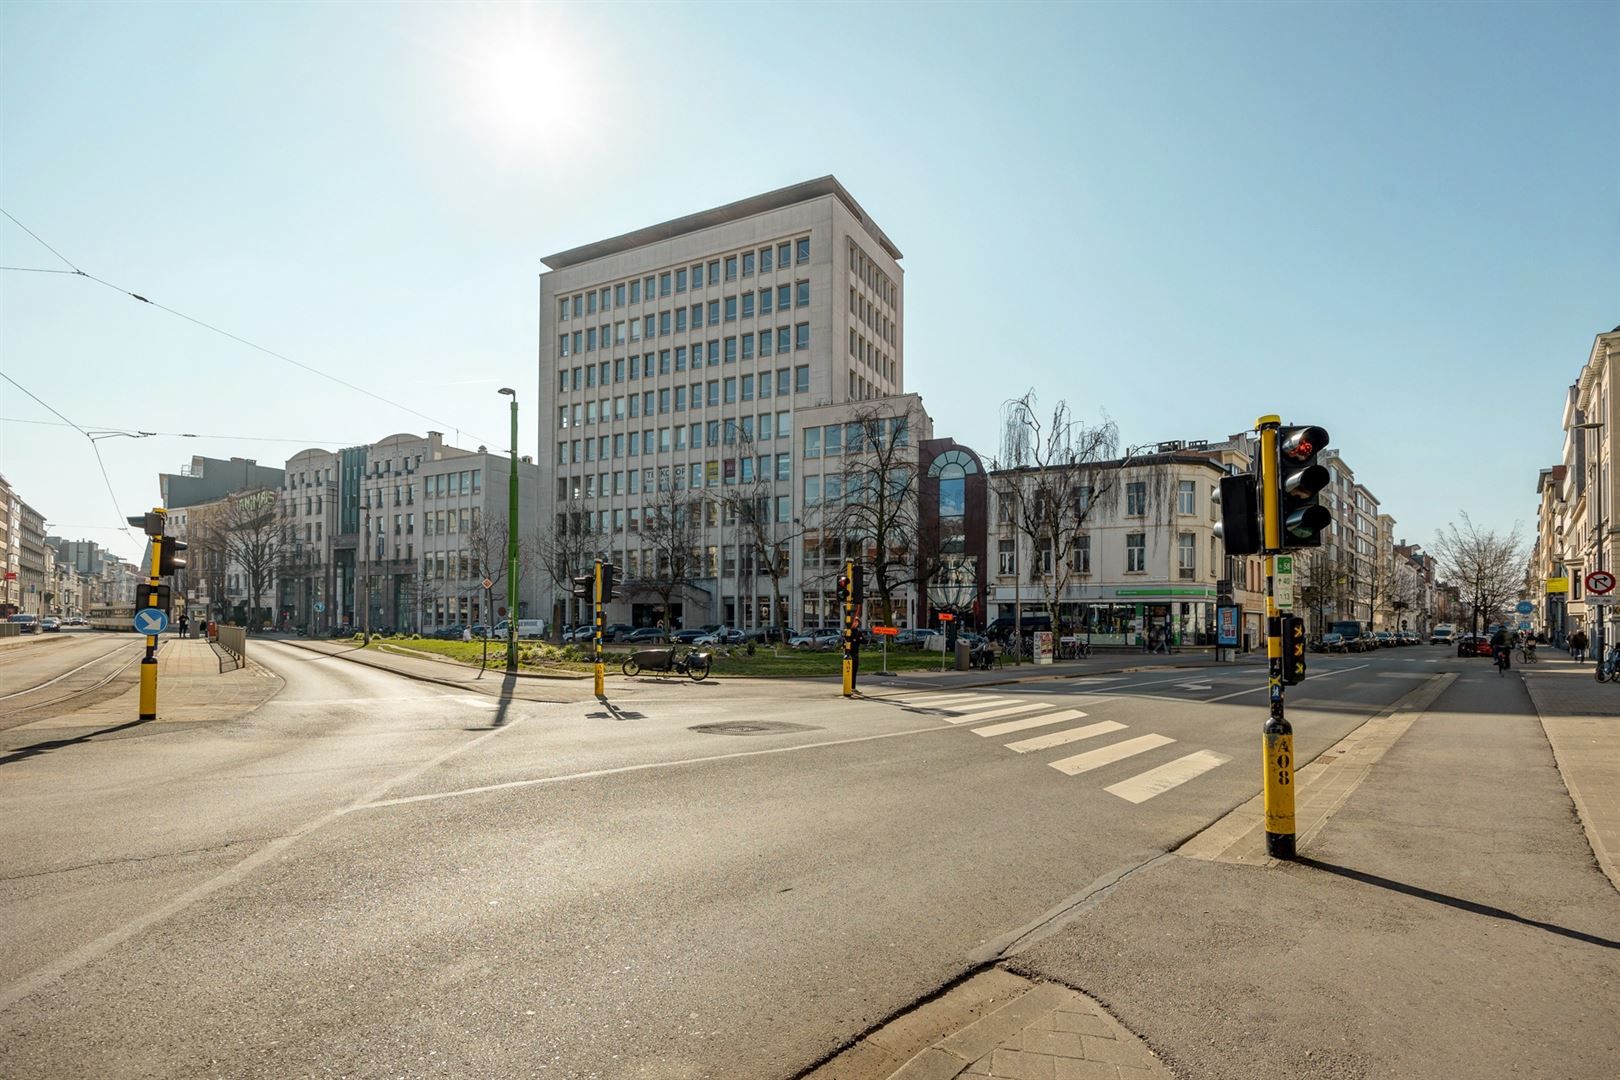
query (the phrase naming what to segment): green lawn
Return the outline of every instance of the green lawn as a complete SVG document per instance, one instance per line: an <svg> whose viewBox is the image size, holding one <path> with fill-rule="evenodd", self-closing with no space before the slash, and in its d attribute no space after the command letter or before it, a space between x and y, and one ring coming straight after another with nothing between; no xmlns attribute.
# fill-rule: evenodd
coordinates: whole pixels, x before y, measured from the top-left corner
<svg viewBox="0 0 1620 1080"><path fill-rule="evenodd" d="M820 652L758 646L751 657L742 646L715 651L711 677L835 677L841 675L841 654L838 650ZM594 671L589 649L576 646L558 647L544 642L519 642L519 670L588 676ZM476 667L484 654L484 643L418 638L374 638L369 647L375 649L383 646L437 655ZM886 668L891 671L939 670L940 655L905 649L889 649ZM862 650L861 671L867 675L884 669L882 647L870 647ZM608 675L618 674L623 660L630 650L622 646L604 647L604 660ZM489 641L488 655L491 666L505 667L505 641Z"/></svg>

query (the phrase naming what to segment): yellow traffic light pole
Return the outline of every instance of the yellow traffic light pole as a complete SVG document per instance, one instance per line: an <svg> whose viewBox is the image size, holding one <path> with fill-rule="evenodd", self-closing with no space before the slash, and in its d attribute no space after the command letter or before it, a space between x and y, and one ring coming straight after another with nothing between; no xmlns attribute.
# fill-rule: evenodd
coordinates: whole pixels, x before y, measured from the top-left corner
<svg viewBox="0 0 1620 1080"><path fill-rule="evenodd" d="M603 596L603 564L601 559L597 559L594 564L593 586L594 660L594 683L595 695L600 699L605 697L605 669L602 649L603 633L605 626Z"/></svg>
<svg viewBox="0 0 1620 1080"><path fill-rule="evenodd" d="M145 653L139 668L139 721L153 720L157 719L157 666L156 653L158 641L157 635L147 634ZM161 552L164 538L161 534L151 537L151 562L149 570L149 579L152 595L156 595L160 580ZM156 513L163 514L160 509Z"/></svg>
<svg viewBox="0 0 1620 1080"><path fill-rule="evenodd" d="M1282 535L1278 431L1282 420L1275 414L1259 417L1255 425L1259 431L1264 548L1266 564L1266 592L1269 716L1263 730L1264 809L1268 855L1281 859L1294 859L1296 838L1292 731L1284 712L1284 668L1280 618L1275 595L1276 553L1282 550Z"/></svg>
<svg viewBox="0 0 1620 1080"><path fill-rule="evenodd" d="M845 584L841 601L843 624L842 692L843 697L852 697L854 692L853 639L853 561L846 561L842 580Z"/></svg>

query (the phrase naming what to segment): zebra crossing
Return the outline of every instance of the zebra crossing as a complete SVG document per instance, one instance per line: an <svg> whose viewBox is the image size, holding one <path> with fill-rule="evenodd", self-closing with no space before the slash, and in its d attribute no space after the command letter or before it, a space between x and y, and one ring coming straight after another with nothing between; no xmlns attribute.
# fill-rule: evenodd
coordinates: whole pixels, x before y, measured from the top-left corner
<svg viewBox="0 0 1620 1080"><path fill-rule="evenodd" d="M1091 719L1082 709L1047 700L968 693L942 692L915 696L878 698L901 707L936 713L949 724L964 726L986 740L1018 736L1002 743L1003 749L1022 755L1054 750L1127 731L1130 725L1116 721ZM1230 756L1202 748L1102 788L1108 794L1138 805L1191 781L1230 761ZM1048 766L1068 776L1080 776L1176 743L1171 736L1151 732L1130 736L1046 762ZM1107 696L1087 695L1080 704L1092 706L1108 700ZM1106 695L1106 687L1099 687L1099 694Z"/></svg>

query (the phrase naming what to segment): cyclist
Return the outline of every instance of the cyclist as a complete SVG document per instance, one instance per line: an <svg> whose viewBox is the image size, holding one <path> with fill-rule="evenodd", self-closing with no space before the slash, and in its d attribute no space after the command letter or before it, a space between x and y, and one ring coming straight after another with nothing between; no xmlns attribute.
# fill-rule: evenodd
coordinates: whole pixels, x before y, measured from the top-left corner
<svg viewBox="0 0 1620 1080"><path fill-rule="evenodd" d="M1504 628L1499 628L1491 639L1492 656L1501 667L1506 668L1510 666L1510 660L1511 640Z"/></svg>

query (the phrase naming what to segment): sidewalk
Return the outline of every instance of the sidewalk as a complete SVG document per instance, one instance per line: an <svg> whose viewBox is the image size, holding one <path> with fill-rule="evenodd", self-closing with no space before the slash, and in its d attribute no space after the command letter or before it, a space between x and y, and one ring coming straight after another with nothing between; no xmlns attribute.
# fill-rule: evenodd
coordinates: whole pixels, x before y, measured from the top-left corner
<svg viewBox="0 0 1620 1080"><path fill-rule="evenodd" d="M1301 1077L1551 1077L1608 1080L1620 1055L1620 884L1613 875L1620 827L1620 685L1596 683L1586 666L1545 658L1500 680L1475 669L1433 676L1295 774L1299 859L1283 864L1267 857L1259 797L1177 848L1087 887L1051 919L1024 928L974 976L885 1025L805 1076L805 1080L947 1080L954 1077L1290 1080Z"/></svg>
<svg viewBox="0 0 1620 1080"><path fill-rule="evenodd" d="M245 714L275 695L284 683L253 661L251 644L247 667L220 673L217 657L205 640L183 640L165 634L158 652L158 718L141 726L148 731L156 727L229 719ZM7 730L8 741L31 734L54 736L71 732L77 737L139 724L140 711L138 665L129 668L129 686L121 693L76 710L46 717Z"/></svg>

